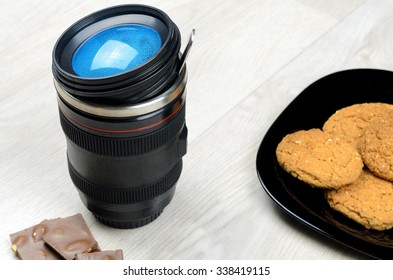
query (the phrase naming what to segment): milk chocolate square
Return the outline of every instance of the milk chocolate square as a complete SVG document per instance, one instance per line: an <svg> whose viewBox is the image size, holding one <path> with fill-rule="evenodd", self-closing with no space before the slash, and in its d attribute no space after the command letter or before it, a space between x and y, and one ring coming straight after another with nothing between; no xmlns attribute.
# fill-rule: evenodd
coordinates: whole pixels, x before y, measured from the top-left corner
<svg viewBox="0 0 393 280"><path fill-rule="evenodd" d="M123 251L120 249L116 250L111 250L96 252L89 253L85 253L77 254L76 256L76 260L122 260L124 259L123 255Z"/></svg>
<svg viewBox="0 0 393 280"><path fill-rule="evenodd" d="M41 225L45 226L43 237L43 240L59 254L69 261L76 258L76 254L94 252L98 247L97 242L93 236L81 214L77 214L64 218L59 218L41 221Z"/></svg>
<svg viewBox="0 0 393 280"><path fill-rule="evenodd" d="M45 226L39 224L9 235L10 237L12 245L11 248L18 257L23 260L59 260L63 258L58 254L51 248L46 245L42 238L45 230Z"/></svg>

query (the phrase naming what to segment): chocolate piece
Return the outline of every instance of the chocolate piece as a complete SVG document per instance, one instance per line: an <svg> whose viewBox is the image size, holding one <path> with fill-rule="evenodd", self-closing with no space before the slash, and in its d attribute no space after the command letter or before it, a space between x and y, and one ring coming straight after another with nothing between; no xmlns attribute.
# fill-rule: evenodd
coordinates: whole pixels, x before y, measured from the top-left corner
<svg viewBox="0 0 393 280"><path fill-rule="evenodd" d="M96 252L89 253L85 253L77 254L76 256L76 260L122 260L124 259L123 255L123 251L120 249L116 250L111 250Z"/></svg>
<svg viewBox="0 0 393 280"><path fill-rule="evenodd" d="M50 220L44 220L41 224L47 227L46 228L43 235L43 240L57 252L66 259L69 260L75 259L77 253L88 253L94 251L98 248L97 242L94 238L81 214L76 214L76 215L63 218L58 218Z"/></svg>
<svg viewBox="0 0 393 280"><path fill-rule="evenodd" d="M45 225L39 224L34 226L12 234L10 234L10 237L12 244L11 248L18 257L23 260L58 260L62 257L59 255L49 247L45 243L42 238L45 230Z"/></svg>

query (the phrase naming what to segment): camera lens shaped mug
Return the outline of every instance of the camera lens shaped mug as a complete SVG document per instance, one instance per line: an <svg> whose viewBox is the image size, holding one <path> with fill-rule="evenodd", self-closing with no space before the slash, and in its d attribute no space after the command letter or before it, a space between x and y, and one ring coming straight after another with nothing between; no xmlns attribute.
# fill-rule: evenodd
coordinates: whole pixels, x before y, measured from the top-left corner
<svg viewBox="0 0 393 280"><path fill-rule="evenodd" d="M63 33L55 44L53 52L52 67L59 109L60 123L66 137L68 167L70 176L79 193L82 201L98 220L109 226L119 228L133 228L145 225L156 219L170 202L174 194L176 185L182 170L182 157L186 154L187 144L187 127L185 121L185 113L187 74L185 61L194 39L195 31L193 30L184 52L180 52L181 36L178 28L164 12L153 7L142 5L122 5L104 9L89 15L76 22Z"/></svg>

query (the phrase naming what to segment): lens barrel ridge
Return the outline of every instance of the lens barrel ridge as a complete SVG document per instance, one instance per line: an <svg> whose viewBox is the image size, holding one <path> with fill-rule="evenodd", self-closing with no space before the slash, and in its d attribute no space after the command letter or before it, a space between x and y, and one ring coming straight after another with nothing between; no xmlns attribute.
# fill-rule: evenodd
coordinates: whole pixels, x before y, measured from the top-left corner
<svg viewBox="0 0 393 280"><path fill-rule="evenodd" d="M93 13L75 23L62 34L54 46L52 68L59 109L60 123L67 140L67 157L69 173L83 203L100 222L115 228L133 228L145 225L155 220L172 200L183 166L183 157L187 151L187 136L188 132L185 119L187 72L186 67L182 67L180 50L181 38L179 30L167 15L159 9L143 5L120 5ZM134 24L142 25L155 30L160 36L162 45L158 52L141 64L118 74L91 78L78 75L72 67L73 55L83 43L103 31L119 26L130 26ZM78 57L78 63L83 62L83 57Z"/></svg>
<svg viewBox="0 0 393 280"><path fill-rule="evenodd" d="M153 133L149 133L144 135L124 138L112 137L106 137L90 133L83 130L69 120L61 110L59 111L61 125L64 133L69 139L77 145L86 150L93 153L104 156L123 157L143 154L156 149L166 143L176 135L182 128L185 124L185 106L182 106L178 113L174 116L172 121Z"/></svg>
<svg viewBox="0 0 393 280"><path fill-rule="evenodd" d="M182 170L182 161L179 161L172 170L157 182L152 183L149 185L142 186L137 188L127 188L121 189L109 188L92 183L84 178L74 169L69 160L68 159L69 170L71 178L78 189L84 195L95 200L113 204L126 204L144 202L152 199L166 192L175 185L179 178Z"/></svg>

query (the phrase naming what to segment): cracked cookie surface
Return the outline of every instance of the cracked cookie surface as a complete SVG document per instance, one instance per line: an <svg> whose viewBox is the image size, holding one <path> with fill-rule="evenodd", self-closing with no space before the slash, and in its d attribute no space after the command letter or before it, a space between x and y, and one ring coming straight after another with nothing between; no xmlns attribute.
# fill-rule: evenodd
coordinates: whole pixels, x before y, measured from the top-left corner
<svg viewBox="0 0 393 280"><path fill-rule="evenodd" d="M369 229L380 230L386 230L393 227L393 186L392 182L385 180L374 175L366 169L365 169L357 180L353 183L338 189L330 190L326 190L326 197L329 204L332 208L340 212L349 218Z"/></svg>
<svg viewBox="0 0 393 280"><path fill-rule="evenodd" d="M370 124L383 122L391 117L393 107L391 104L375 102L376 103L365 103L355 104L338 110L332 115L329 118L324 124L322 130L341 138L357 147L357 141L363 133L364 129L368 128Z"/></svg>
<svg viewBox="0 0 393 280"><path fill-rule="evenodd" d="M353 182L358 178L362 171L363 166L363 162L357 150L350 144L319 129L311 129L309 130L302 130L286 135L277 146L276 153L277 159L282 168L294 176L314 187L327 188L338 188Z"/></svg>
<svg viewBox="0 0 393 280"><path fill-rule="evenodd" d="M369 168L371 172L377 176L387 180L393 181L393 121L383 123L375 124L366 129L364 133L358 142L358 150L361 155L365 165Z"/></svg>

